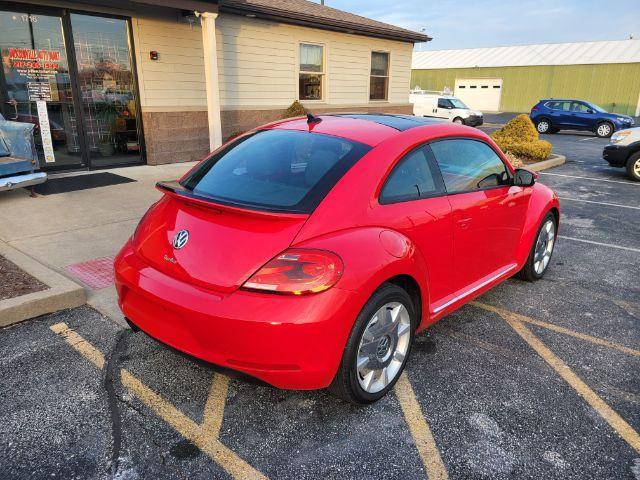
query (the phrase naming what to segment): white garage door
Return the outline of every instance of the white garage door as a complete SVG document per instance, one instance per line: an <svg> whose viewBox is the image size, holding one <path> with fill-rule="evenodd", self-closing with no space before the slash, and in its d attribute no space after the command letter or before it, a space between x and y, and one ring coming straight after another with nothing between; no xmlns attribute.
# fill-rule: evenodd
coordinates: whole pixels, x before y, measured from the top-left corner
<svg viewBox="0 0 640 480"><path fill-rule="evenodd" d="M483 111L495 112L500 110L500 103L502 87L502 79L497 78L489 79L456 79L455 86L455 96L459 98L471 108Z"/></svg>

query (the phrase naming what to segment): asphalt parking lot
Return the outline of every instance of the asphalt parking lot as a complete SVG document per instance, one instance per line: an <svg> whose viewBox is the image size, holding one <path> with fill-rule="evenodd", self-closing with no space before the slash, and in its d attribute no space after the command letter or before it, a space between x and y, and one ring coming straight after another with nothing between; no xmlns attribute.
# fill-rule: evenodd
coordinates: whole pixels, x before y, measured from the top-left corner
<svg viewBox="0 0 640 480"><path fill-rule="evenodd" d="M406 373L392 395L369 407L350 406L323 392L284 392L237 375L231 376L166 349L141 334L134 334L87 307L35 319L0 331L0 470L3 478L238 478L307 479L432 478L640 479L640 183L629 182L622 169L610 169L599 156L606 141L587 134L564 133L546 136L568 160L563 166L542 173L539 180L555 189L562 200L560 236L549 272L543 280L533 284L511 279L418 336Z"/></svg>

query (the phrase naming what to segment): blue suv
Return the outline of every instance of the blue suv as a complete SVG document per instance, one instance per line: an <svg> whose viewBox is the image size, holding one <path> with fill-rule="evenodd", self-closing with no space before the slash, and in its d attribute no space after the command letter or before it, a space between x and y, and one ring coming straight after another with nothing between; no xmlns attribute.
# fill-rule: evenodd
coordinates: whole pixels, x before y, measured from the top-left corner
<svg viewBox="0 0 640 480"><path fill-rule="evenodd" d="M563 129L592 131L599 137L609 137L617 130L633 126L634 122L633 118L625 115L610 113L598 106L586 101L571 99L545 99L539 101L531 110L530 117L539 133L555 133Z"/></svg>

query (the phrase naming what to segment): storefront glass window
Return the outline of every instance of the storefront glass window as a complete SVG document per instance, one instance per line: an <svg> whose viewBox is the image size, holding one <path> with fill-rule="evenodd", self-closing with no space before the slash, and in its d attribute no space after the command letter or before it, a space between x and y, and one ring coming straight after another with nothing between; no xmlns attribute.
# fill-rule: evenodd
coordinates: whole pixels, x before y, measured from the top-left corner
<svg viewBox="0 0 640 480"><path fill-rule="evenodd" d="M0 51L2 58L2 75L0 75L0 97L2 101L2 114L9 120L35 124L34 134L40 166L74 167L83 164L71 88L71 82L62 26L61 17L22 12L0 11Z"/></svg>

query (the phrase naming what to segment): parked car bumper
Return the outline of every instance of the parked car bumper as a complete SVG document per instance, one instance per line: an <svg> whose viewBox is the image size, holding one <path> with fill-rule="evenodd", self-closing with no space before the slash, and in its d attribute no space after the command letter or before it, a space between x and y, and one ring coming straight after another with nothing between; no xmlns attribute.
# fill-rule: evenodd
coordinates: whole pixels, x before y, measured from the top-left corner
<svg viewBox="0 0 640 480"><path fill-rule="evenodd" d="M611 166L616 167L624 167L628 158L630 153L629 148L625 146L613 145L605 145L603 152L603 159L607 161Z"/></svg>
<svg viewBox="0 0 640 480"><path fill-rule="evenodd" d="M43 183L47 180L47 174L43 172L37 172L35 173L23 174L0 178L0 191L4 191L27 187Z"/></svg>
<svg viewBox="0 0 640 480"><path fill-rule="evenodd" d="M237 290L230 294L207 291L164 274L139 257L128 242L116 258L114 264L119 306L131 323L156 340L187 354L217 365L246 373L280 388L291 389L317 389L327 387L332 381L341 359L348 334L360 308L355 293L334 287L322 293L302 296L284 295Z"/></svg>
<svg viewBox="0 0 640 480"><path fill-rule="evenodd" d="M474 126L472 127L478 126L483 124L483 116L479 116L473 115L463 119L463 124L469 126Z"/></svg>

